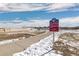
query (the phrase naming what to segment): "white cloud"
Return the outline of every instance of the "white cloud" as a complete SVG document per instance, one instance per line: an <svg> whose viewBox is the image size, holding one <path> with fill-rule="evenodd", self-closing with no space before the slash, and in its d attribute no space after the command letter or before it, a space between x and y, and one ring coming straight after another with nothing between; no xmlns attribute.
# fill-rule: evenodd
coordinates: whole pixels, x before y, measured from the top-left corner
<svg viewBox="0 0 79 59"><path fill-rule="evenodd" d="M55 12L64 11L70 10L68 9L74 7L78 6L78 4L72 3L52 3L54 4L50 4L47 9L48 10L51 12Z"/></svg>
<svg viewBox="0 0 79 59"><path fill-rule="evenodd" d="M75 26L79 26L79 16L75 17L71 17L59 19L59 23L60 27L65 26L69 26L67 27L71 26L69 27L73 26L71 27ZM31 20L28 22L32 24L29 26L37 26L38 27L39 26L44 27L45 26L49 26L49 21L51 20L44 20L40 19L42 20Z"/></svg>
<svg viewBox="0 0 79 59"><path fill-rule="evenodd" d="M64 18L61 19L61 22L68 22L71 23L69 22L74 23L79 23L79 15L78 17L74 17Z"/></svg>
<svg viewBox="0 0 79 59"><path fill-rule="evenodd" d="M5 3L4 4L0 4L0 11L30 11L43 9L46 8L44 6L39 4L40 5L31 4L25 3L27 4L23 3L8 3L10 4Z"/></svg>
<svg viewBox="0 0 79 59"><path fill-rule="evenodd" d="M60 19L60 26L73 26L71 27L75 26L79 26L79 16L75 17L64 18Z"/></svg>
<svg viewBox="0 0 79 59"><path fill-rule="evenodd" d="M50 25L49 24L49 20L32 20L34 19L26 21L20 20L9 21L4 21L0 22L0 28L15 28L28 27L42 27ZM3 23L5 22L5 24Z"/></svg>
<svg viewBox="0 0 79 59"><path fill-rule="evenodd" d="M47 4L43 3L42 4L38 3L37 4L35 3L0 3L0 11L31 11L38 10L42 10L42 9L54 12L65 11L70 9L68 8L74 7L79 5L79 4L71 3L48 3L50 4L46 3ZM77 10L79 10L78 8Z"/></svg>
<svg viewBox="0 0 79 59"><path fill-rule="evenodd" d="M51 20L46 19L48 20L43 19L39 20L38 18L38 20L34 20L34 19L26 21L20 20L14 19L16 20L9 22L11 21L7 22L9 21L5 21L5 25L4 22L2 22L0 23L0 27L7 28L15 28L28 27L40 27L49 26L49 21ZM70 26L79 26L79 16L77 17L72 17L59 19L60 25L60 27L65 26L69 27Z"/></svg>
<svg viewBox="0 0 79 59"><path fill-rule="evenodd" d="M40 27L38 26L42 27L50 25L49 24L49 20L31 20L32 22L32 26Z"/></svg>

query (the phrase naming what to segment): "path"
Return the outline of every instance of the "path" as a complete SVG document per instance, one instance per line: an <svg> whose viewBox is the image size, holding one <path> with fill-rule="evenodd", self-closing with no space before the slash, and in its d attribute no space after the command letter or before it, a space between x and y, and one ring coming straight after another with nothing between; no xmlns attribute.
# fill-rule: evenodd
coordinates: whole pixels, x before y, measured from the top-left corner
<svg viewBox="0 0 79 59"><path fill-rule="evenodd" d="M10 56L14 54L15 53L22 51L26 48L35 43L48 36L52 33L48 32L45 32L45 33L34 36L30 37L29 38L20 40L13 43L11 43L4 45L0 45L0 56Z"/></svg>

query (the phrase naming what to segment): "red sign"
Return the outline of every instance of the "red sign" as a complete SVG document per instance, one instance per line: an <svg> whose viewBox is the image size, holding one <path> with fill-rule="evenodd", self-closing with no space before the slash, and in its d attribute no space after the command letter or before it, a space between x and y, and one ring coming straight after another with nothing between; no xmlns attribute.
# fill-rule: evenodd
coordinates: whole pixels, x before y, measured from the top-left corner
<svg viewBox="0 0 79 59"><path fill-rule="evenodd" d="M59 20L55 18L54 18L50 21L49 30L53 32L58 32L59 30Z"/></svg>

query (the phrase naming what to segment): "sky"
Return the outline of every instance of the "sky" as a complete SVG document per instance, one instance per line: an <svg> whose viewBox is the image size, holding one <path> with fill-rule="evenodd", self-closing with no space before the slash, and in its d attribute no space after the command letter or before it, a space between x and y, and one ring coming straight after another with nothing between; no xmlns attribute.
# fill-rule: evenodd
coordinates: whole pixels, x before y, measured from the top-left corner
<svg viewBox="0 0 79 59"><path fill-rule="evenodd" d="M12 27L18 26L16 27L31 26L49 26L49 22L52 18L56 18L59 19L60 25L61 26L79 26L79 4L77 3L0 3L0 27L10 27L14 26Z"/></svg>

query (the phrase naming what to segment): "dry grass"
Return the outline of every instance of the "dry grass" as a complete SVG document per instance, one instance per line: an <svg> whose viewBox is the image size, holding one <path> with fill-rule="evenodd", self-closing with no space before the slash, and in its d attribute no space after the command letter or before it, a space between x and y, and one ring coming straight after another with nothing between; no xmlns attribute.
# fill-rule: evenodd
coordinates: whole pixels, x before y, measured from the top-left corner
<svg viewBox="0 0 79 59"><path fill-rule="evenodd" d="M11 39L15 39L21 37L25 37L27 38L34 35L23 33L19 33L17 34L9 34L11 35L5 34L0 34L0 41L5 40Z"/></svg>
<svg viewBox="0 0 79 59"><path fill-rule="evenodd" d="M78 40L79 42L79 34L77 33L62 33L64 34L60 34L59 38L67 40Z"/></svg>
<svg viewBox="0 0 79 59"><path fill-rule="evenodd" d="M19 40L15 42L3 45L0 45L0 56L10 56L14 54L15 53L21 52L22 51L26 48L27 48L31 45L35 43L40 41L42 39L52 34L53 33L51 33L47 31L46 32L35 36L32 36L28 38L22 39L24 40Z"/></svg>
<svg viewBox="0 0 79 59"><path fill-rule="evenodd" d="M37 35L37 34L41 34L46 32L44 31L34 31L36 32L32 32Z"/></svg>
<svg viewBox="0 0 79 59"><path fill-rule="evenodd" d="M77 47L68 45L67 43L69 43L69 41L71 41L76 44L76 42L79 42L79 34L77 33L64 33L59 36L59 40L54 43L54 47L53 47L56 52L56 53L61 52L62 54L62 55L66 56L70 56L74 55L79 56L79 48ZM65 43L64 40L67 40L68 42ZM60 40L61 39L63 40Z"/></svg>
<svg viewBox="0 0 79 59"><path fill-rule="evenodd" d="M5 40L11 39L15 39L20 37L24 37L27 38L31 36L39 35L40 34L45 33L45 31L40 31L30 32L26 32L23 31L19 32L4 32L0 33L0 41ZM9 33L14 33L12 34L7 34Z"/></svg>

